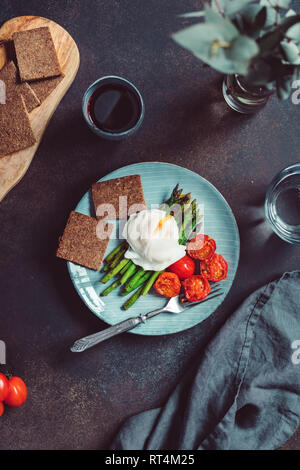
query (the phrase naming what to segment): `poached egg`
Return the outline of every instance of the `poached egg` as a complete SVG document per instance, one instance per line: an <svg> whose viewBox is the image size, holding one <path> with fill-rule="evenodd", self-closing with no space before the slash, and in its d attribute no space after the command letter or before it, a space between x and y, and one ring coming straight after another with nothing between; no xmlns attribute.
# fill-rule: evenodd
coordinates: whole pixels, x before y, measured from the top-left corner
<svg viewBox="0 0 300 470"><path fill-rule="evenodd" d="M185 247L178 244L179 231L176 221L173 216L167 214L163 211L159 209L147 209L138 213L132 214L125 225L123 231L123 237L127 240L129 247L125 254L125 258L130 259L137 265L141 267L145 270L161 271L180 259L185 255Z"/></svg>

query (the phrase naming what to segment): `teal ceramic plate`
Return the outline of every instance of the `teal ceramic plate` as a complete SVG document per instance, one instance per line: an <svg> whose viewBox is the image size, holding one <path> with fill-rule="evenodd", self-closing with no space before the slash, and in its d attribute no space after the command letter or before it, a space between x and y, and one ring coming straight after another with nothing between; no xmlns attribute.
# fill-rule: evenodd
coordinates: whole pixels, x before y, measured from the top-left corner
<svg viewBox="0 0 300 470"><path fill-rule="evenodd" d="M240 244L237 225L233 214L228 204L218 190L206 180L197 174L180 166L166 163L153 162L130 165L119 169L105 176L101 181L134 174L140 174L147 204L160 204L168 198L174 186L178 183L185 193L191 192L193 197L202 205L204 212L204 232L216 240L217 250L227 260L229 267L227 280L222 281L224 295L177 315L164 313L135 328L131 333L145 335L162 335L175 333L190 328L208 318L222 302L230 290L238 265ZM106 297L99 297L99 293L105 288L99 281L103 273L93 271L68 262L68 267L71 278L76 290L91 311L104 321L110 325L117 323L129 317L141 314L163 306L166 300L152 292L141 298L127 311L122 310L121 307L127 297L121 297L119 288ZM87 192L74 210L89 215L95 214L91 205L91 194ZM112 239L109 244L107 251L108 254L120 242L116 239ZM115 236L118 232L118 220L115 224Z"/></svg>

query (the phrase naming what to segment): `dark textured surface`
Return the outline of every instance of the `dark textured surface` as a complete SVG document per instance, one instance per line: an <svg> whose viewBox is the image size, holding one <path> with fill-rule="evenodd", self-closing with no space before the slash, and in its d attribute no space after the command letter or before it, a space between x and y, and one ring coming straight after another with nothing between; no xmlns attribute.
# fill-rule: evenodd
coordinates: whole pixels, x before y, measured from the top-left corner
<svg viewBox="0 0 300 470"><path fill-rule="evenodd" d="M281 168L299 160L299 107L289 101L279 104L275 97L257 116L247 117L233 113L226 107L221 94L221 77L172 42L168 35L181 27L183 22L176 15L200 6L200 2L192 0L147 0L63 0L51 1L29 0L1 0L0 22L25 14L43 15L59 23L68 30L77 42L81 55L81 65L76 81L54 115L30 169L20 184L10 192L0 205L0 269L1 317L0 338L7 343L8 368L14 373L23 377L29 388L28 402L21 409L7 409L1 420L0 449L86 449L107 448L112 437L125 418L139 411L161 404L183 372L201 351L211 336L246 296L259 286L277 277L284 271L299 268L300 254L298 247L288 245L273 235L264 223L262 203L268 183ZM197 172L213 183L227 199L236 216L241 235L241 258L237 276L232 289L224 304L205 323L179 334L162 337L141 337L125 334L80 355L71 354L68 349L75 339L105 327L80 301L70 281L65 263L55 258L58 237L62 232L68 215L90 185L110 171L126 164L149 160L177 163ZM101 141L86 128L81 115L81 98L88 85L97 78L107 74L122 75L136 84L144 96L146 108L145 120L139 132L127 141L117 143ZM299 431L284 448L300 449L300 435Z"/></svg>

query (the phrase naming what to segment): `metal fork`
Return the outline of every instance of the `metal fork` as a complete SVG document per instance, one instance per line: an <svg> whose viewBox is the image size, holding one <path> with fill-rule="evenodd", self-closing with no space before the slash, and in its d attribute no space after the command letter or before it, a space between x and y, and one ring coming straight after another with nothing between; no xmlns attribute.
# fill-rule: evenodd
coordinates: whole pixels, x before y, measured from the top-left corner
<svg viewBox="0 0 300 470"><path fill-rule="evenodd" d="M154 310L145 314L141 314L136 317L132 317L99 332L80 339L75 342L71 348L71 352L81 352L98 344L112 337L135 328L142 323L146 323L147 320L162 313L180 313L197 305L202 304L224 294L220 286L213 286L209 295L203 301L189 302L184 302L179 296L171 298L163 308Z"/></svg>

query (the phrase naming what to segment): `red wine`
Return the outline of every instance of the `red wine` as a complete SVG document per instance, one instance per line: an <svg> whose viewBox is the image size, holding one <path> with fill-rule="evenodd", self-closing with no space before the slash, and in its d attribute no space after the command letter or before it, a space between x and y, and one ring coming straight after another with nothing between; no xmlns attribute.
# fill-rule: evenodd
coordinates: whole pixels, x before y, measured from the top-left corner
<svg viewBox="0 0 300 470"><path fill-rule="evenodd" d="M110 133L118 133L125 132L135 126L141 114L141 108L139 100L135 93L126 87L121 85L108 84L100 87L91 95L88 105L88 111L90 118L97 127L101 130Z"/></svg>

